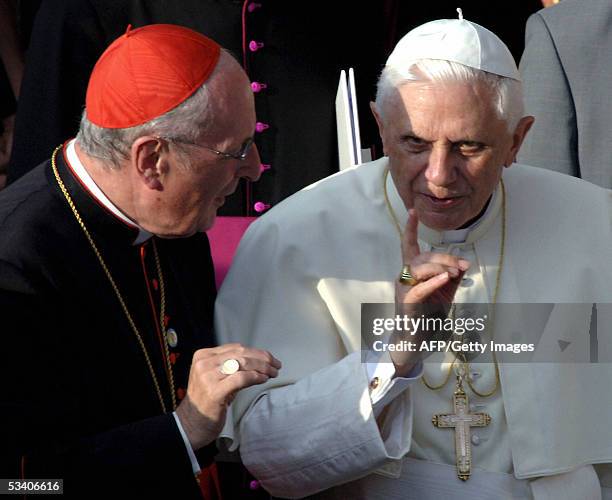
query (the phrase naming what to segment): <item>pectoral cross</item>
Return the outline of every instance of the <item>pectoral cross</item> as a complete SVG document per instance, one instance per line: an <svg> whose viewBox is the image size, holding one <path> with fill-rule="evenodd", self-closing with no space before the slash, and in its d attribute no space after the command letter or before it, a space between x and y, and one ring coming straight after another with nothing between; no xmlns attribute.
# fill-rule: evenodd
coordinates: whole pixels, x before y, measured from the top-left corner
<svg viewBox="0 0 612 500"><path fill-rule="evenodd" d="M470 428L487 426L491 422L491 417L485 413L469 413L469 408L468 397L463 389L461 377L458 376L456 389L453 396L453 402L454 414L437 414L432 417L432 424L438 428L454 428L455 432L455 443L457 472L458 478L464 481L468 480L471 473L471 464L472 460L471 453Z"/></svg>

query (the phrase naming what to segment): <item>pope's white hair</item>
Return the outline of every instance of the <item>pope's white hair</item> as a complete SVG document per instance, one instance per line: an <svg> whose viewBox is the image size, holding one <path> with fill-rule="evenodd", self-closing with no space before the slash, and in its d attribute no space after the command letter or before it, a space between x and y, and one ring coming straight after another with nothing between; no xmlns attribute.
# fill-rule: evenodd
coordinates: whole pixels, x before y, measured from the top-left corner
<svg viewBox="0 0 612 500"><path fill-rule="evenodd" d="M499 117L505 121L509 131L513 132L520 120L524 115L524 106L521 82L514 79L500 76L450 61L429 59L421 59L404 67L387 65L383 70L377 83L376 107L380 117L384 116L384 110L385 102L391 94L393 90L410 83L417 82L449 83L454 82L473 84L483 83L492 91L495 108Z"/></svg>
<svg viewBox="0 0 612 500"><path fill-rule="evenodd" d="M132 127L115 129L99 127L87 119L87 109L83 111L79 130L76 139L80 147L87 155L102 160L105 165L112 168L119 168L123 162L129 158L132 144L138 138L147 135L159 136L170 141L176 141L175 145L180 154L182 150L181 143L196 143L203 136L214 121L214 99L210 99L218 94L217 75L223 72L226 66L233 63L233 56L223 49L218 63L209 79L205 82L187 99L179 105L166 113L143 124Z"/></svg>

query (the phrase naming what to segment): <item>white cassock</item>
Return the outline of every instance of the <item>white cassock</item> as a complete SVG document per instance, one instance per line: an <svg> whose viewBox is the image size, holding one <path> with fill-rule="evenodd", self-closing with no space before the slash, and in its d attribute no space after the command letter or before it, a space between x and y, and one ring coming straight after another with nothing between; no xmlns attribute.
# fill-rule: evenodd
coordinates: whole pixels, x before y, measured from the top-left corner
<svg viewBox="0 0 612 500"><path fill-rule="evenodd" d="M386 499L598 499L612 484L612 363L612 344L610 307L601 304L612 302L612 192L561 174L519 165L503 170L506 193L506 237L498 303L587 304L569 309L556 305L540 324L541 336L533 340L547 353L561 340L568 342L556 363L505 363L500 366L501 386L491 398L477 398L467 389L474 412L485 412L493 418L487 427L471 429L472 475L465 483L456 477L453 430L434 428L431 415L451 412L453 379L441 391L432 391L419 381L420 373L409 379L393 378L392 364L367 365L361 362L360 304L394 302L394 284L402 265L399 236L382 194L388 160L384 158L329 177L291 196L253 224L245 234L216 302L215 323L219 343L236 341L269 350L284 363L278 378L238 393L222 435L239 448L245 465L272 495L293 498L316 494L317 498ZM456 304L491 302L498 272L502 223L502 194L499 186L481 218L467 230L438 232L419 225L420 249L457 254L472 263L455 296ZM472 382L483 393L495 383L493 364L472 364ZM592 303L598 303L598 363L588 363ZM403 229L408 214L389 175L386 183L391 204ZM494 334L526 326L522 315L508 314L497 321ZM425 363L425 375L431 384L440 383L448 366L441 361ZM375 419L386 409L380 428ZM371 380L375 375L380 382L373 390ZM585 358L587 363L562 362Z"/></svg>

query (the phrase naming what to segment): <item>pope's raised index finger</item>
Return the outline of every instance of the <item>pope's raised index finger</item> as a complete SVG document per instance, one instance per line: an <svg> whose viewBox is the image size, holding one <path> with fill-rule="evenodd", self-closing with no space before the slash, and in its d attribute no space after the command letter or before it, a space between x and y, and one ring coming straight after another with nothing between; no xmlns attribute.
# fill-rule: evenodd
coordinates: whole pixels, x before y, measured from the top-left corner
<svg viewBox="0 0 612 500"><path fill-rule="evenodd" d="M414 209L410 209L408 212L408 221L407 221L402 239L402 251L403 263L407 264L415 257L420 254L420 248L418 242L418 215Z"/></svg>

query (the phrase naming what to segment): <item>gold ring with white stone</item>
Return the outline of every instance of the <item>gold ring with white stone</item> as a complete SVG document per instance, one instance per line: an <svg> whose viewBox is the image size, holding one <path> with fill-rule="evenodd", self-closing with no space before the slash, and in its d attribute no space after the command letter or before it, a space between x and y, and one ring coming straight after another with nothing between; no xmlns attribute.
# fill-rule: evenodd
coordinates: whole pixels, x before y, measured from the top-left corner
<svg viewBox="0 0 612 500"><path fill-rule="evenodd" d="M238 360L231 358L226 360L222 363L222 364L220 368L221 373L225 374L226 375L231 375L239 371L240 369L240 365L238 361Z"/></svg>

